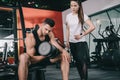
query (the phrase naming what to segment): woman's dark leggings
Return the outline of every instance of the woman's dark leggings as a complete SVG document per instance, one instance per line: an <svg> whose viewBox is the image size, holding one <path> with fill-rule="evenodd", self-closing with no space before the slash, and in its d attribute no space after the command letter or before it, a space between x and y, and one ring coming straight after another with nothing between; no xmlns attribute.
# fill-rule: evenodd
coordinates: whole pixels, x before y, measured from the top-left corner
<svg viewBox="0 0 120 80"><path fill-rule="evenodd" d="M75 64L77 68L79 74L81 78L81 80L87 80L88 79L88 75L87 66L85 62L81 63L83 62L75 62Z"/></svg>
<svg viewBox="0 0 120 80"><path fill-rule="evenodd" d="M81 78L81 80L87 80L88 78L88 71L87 67L89 56L88 47L86 42L85 42L71 43L70 41L70 50L74 60L75 60L75 64L77 68L79 74Z"/></svg>

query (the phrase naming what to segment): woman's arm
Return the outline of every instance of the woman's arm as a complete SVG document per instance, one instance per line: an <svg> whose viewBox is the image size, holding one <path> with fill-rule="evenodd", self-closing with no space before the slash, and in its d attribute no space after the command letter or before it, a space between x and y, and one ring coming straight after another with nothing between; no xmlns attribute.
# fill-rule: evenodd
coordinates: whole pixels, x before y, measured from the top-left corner
<svg viewBox="0 0 120 80"><path fill-rule="evenodd" d="M91 20L89 19L84 22L90 27L88 29L82 32L82 34L74 35L75 39L78 40L84 36L88 34L94 30L95 28L95 27Z"/></svg>
<svg viewBox="0 0 120 80"><path fill-rule="evenodd" d="M90 27L82 33L82 36L84 36L88 34L94 30L95 28L95 27L91 20L89 19L84 22Z"/></svg>
<svg viewBox="0 0 120 80"><path fill-rule="evenodd" d="M69 42L70 30L68 24L66 22L66 47L70 48L69 47Z"/></svg>

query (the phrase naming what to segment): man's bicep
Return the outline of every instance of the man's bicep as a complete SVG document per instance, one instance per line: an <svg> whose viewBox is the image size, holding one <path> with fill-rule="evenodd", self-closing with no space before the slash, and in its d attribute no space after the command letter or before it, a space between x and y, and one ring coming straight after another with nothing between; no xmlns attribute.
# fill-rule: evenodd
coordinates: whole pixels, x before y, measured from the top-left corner
<svg viewBox="0 0 120 80"><path fill-rule="evenodd" d="M29 48L33 45L30 44L31 42L29 37L26 37L25 42L26 48Z"/></svg>
<svg viewBox="0 0 120 80"><path fill-rule="evenodd" d="M28 36L25 40L26 48L26 52L31 55L33 55L35 52L34 45L32 41Z"/></svg>

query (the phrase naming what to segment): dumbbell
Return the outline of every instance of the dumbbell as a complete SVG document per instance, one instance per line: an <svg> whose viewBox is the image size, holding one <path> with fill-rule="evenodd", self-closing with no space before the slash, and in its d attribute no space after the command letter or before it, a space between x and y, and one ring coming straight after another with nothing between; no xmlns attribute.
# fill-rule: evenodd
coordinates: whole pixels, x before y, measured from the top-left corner
<svg viewBox="0 0 120 80"><path fill-rule="evenodd" d="M59 53L59 50L53 45L48 42L45 41L41 43L38 48L38 51L40 55L45 56L52 58L56 57Z"/></svg>

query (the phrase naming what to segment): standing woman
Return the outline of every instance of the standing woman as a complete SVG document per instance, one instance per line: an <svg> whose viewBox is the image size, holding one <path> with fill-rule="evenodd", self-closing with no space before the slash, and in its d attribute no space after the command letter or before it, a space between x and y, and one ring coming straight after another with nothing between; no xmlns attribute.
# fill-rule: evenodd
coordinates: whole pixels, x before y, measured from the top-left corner
<svg viewBox="0 0 120 80"><path fill-rule="evenodd" d="M81 78L81 80L87 80L88 76L87 65L88 60L87 62L87 55L89 54L88 52L88 48L87 43L85 39L85 36L91 32L95 29L95 27L89 18L86 14L84 14L80 0L70 0L70 7L72 12L67 15L66 18L66 36L67 40L66 45L69 49L70 46L71 53L73 56L74 61L75 59L75 64L79 73L79 74ZM84 31L83 28L84 23L86 23L89 27L88 29Z"/></svg>

